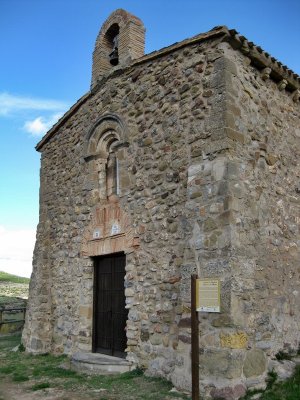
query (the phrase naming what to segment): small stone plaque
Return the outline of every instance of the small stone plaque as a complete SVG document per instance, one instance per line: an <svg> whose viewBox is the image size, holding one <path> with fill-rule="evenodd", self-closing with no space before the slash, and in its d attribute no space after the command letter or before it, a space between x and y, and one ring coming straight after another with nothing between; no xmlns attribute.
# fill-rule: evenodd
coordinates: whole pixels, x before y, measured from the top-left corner
<svg viewBox="0 0 300 400"><path fill-rule="evenodd" d="M201 312L220 312L220 279L197 279L196 286L196 311Z"/></svg>
<svg viewBox="0 0 300 400"><path fill-rule="evenodd" d="M101 237L101 233L100 229L95 229L93 233L93 239L99 239Z"/></svg>
<svg viewBox="0 0 300 400"><path fill-rule="evenodd" d="M113 224L111 230L111 235L115 235L120 233L120 226L117 224Z"/></svg>

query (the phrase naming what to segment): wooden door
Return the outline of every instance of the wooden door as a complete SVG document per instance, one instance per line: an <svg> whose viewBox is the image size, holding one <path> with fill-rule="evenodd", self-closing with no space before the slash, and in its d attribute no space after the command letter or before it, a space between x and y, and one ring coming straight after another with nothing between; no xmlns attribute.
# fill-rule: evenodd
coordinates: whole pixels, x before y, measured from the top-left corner
<svg viewBox="0 0 300 400"><path fill-rule="evenodd" d="M125 329L128 311L125 307L124 279L125 273L125 265L126 261L125 254L120 253L95 258L94 285L94 318L93 341L93 351L118 357L125 357L125 350L127 341Z"/></svg>

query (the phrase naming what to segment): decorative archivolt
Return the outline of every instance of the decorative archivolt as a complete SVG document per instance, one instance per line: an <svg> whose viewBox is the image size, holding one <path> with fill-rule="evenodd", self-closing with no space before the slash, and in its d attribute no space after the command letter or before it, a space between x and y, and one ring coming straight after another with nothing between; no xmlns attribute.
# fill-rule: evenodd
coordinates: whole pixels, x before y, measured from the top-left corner
<svg viewBox="0 0 300 400"><path fill-rule="evenodd" d="M126 130L124 125L120 118L113 114L105 114L99 118L88 134L85 155L85 160L91 164L91 170L93 174L96 173L98 177L98 184L99 198L102 202L110 199L114 196L118 196L120 193L120 184L119 175L120 167L118 157L118 150L126 145L127 145L126 136Z"/></svg>
<svg viewBox="0 0 300 400"><path fill-rule="evenodd" d="M120 138L118 134L113 130L108 130L101 135L96 149L96 153L105 157L107 154L113 150L113 145L118 143L119 141L120 143Z"/></svg>
<svg viewBox="0 0 300 400"><path fill-rule="evenodd" d="M105 114L99 118L90 130L87 135L85 155L86 162L93 158L105 158L109 151L112 144L123 144L127 142L127 132L124 124L118 116L114 114Z"/></svg>

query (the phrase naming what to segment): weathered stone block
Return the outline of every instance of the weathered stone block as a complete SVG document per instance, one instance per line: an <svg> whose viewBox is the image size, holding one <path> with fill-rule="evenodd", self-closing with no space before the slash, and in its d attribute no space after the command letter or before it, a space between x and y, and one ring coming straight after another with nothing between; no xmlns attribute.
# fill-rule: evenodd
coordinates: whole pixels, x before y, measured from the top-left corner
<svg viewBox="0 0 300 400"><path fill-rule="evenodd" d="M240 378L242 374L243 362L243 355L240 351L234 350L225 350L221 349L215 350L211 349L209 350L204 350L204 353L199 355L200 369L200 374L203 374L204 376L208 376L212 374L216 377L225 377L229 379L235 379Z"/></svg>
<svg viewBox="0 0 300 400"><path fill-rule="evenodd" d="M227 387L220 389L213 389L210 393L213 399L217 399L222 400L220 399L229 400L237 400L244 396L246 393L246 388L244 385L240 384L233 387Z"/></svg>
<svg viewBox="0 0 300 400"><path fill-rule="evenodd" d="M82 317L84 317L88 319L91 319L92 315L92 307L90 306L80 306L79 309L79 315Z"/></svg>
<svg viewBox="0 0 300 400"><path fill-rule="evenodd" d="M152 345L160 345L162 342L162 335L157 333L155 333L150 336L150 341Z"/></svg>
<svg viewBox="0 0 300 400"><path fill-rule="evenodd" d="M266 357L263 351L259 349L252 349L246 353L246 356L243 367L243 372L246 378L257 376L264 374L266 371Z"/></svg>
<svg viewBox="0 0 300 400"><path fill-rule="evenodd" d="M218 328L225 327L231 327L233 326L233 322L230 316L226 315L220 315L212 321L211 325Z"/></svg>

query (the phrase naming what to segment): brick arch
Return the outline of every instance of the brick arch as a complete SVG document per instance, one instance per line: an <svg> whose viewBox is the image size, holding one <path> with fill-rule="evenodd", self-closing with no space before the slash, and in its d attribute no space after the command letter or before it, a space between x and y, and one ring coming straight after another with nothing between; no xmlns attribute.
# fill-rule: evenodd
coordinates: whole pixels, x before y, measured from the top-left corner
<svg viewBox="0 0 300 400"><path fill-rule="evenodd" d="M92 213L92 217L90 223L84 232L81 249L81 255L89 257L110 254L123 251L128 254L135 250L139 245L139 239L135 234L130 220L128 216L120 207L119 203L111 204L99 205L95 207Z"/></svg>
<svg viewBox="0 0 300 400"><path fill-rule="evenodd" d="M96 40L95 48L93 53L92 86L94 86L105 74L114 69L109 60L109 54L111 53L113 46L112 40L115 33L118 32L119 36L119 43L118 47L119 57L119 62L117 66L124 66L128 64L133 60L140 58L144 55L145 29L141 20L133 15L122 9L116 9L103 24Z"/></svg>

